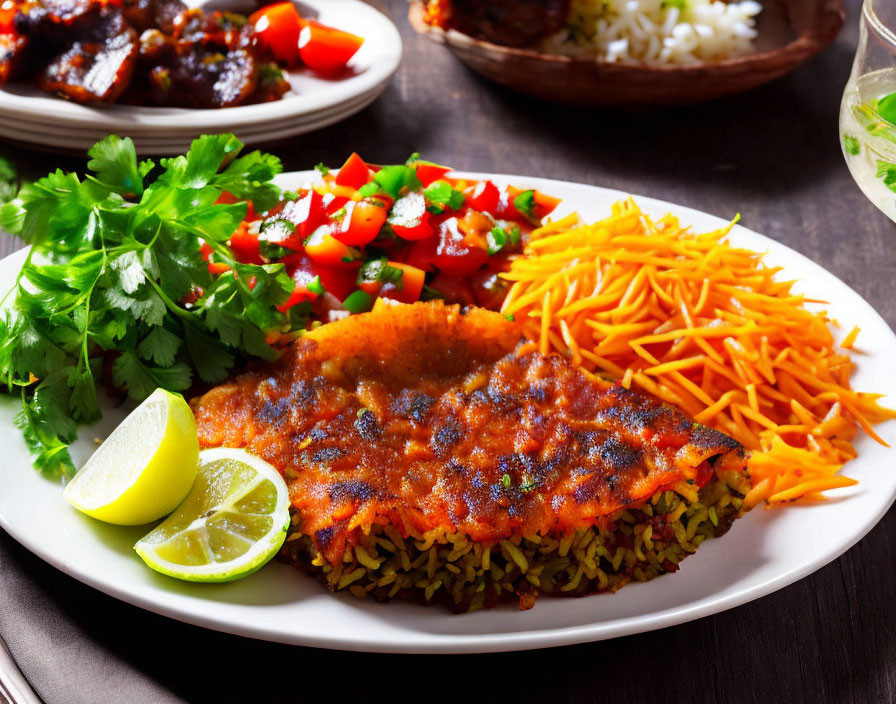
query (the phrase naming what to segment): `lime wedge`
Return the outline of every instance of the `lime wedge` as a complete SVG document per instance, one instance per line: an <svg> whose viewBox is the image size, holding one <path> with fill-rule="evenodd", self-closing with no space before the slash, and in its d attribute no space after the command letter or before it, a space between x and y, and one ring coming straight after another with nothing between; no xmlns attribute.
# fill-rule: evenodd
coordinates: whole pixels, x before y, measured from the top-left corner
<svg viewBox="0 0 896 704"><path fill-rule="evenodd" d="M141 525L159 519L174 510L189 492L197 474L199 450L194 417L188 405L180 395L157 389L126 418L94 453L63 491L63 496L77 509L99 520L120 525Z"/></svg>
<svg viewBox="0 0 896 704"><path fill-rule="evenodd" d="M148 566L161 573L184 580L203 582L224 582L244 577L260 568L272 558L283 544L290 521L288 490L280 474L268 463L242 450L229 448L216 448L199 452L199 472L192 490L185 500L167 519L135 545L135 549Z"/></svg>

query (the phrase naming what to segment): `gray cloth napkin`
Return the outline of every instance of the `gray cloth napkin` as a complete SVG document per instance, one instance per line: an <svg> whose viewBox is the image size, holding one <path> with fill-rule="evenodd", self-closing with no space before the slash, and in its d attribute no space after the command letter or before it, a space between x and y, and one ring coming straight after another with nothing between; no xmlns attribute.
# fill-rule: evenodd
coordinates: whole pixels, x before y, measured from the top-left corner
<svg viewBox="0 0 896 704"><path fill-rule="evenodd" d="M126 611L132 610L81 585L30 555L4 532L0 530L0 631L18 665L46 704L96 704L100 702L149 702L160 704L180 704L186 701L128 662L124 653L110 649L109 644L116 641L85 637L85 629L103 631ZM141 634L135 630L132 638L140 638Z"/></svg>

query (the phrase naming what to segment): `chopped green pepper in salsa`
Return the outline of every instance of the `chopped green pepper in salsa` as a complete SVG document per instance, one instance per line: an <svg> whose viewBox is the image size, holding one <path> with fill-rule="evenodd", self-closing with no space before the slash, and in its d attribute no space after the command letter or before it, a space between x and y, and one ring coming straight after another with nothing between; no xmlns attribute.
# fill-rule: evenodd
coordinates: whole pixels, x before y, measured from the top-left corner
<svg viewBox="0 0 896 704"><path fill-rule="evenodd" d="M531 189L500 188L490 181L473 181L449 177L450 168L412 157L406 164L379 166L369 165L353 153L338 171L318 164L321 180L297 192L287 194L280 203L263 215L251 210L230 242L237 260L245 263L262 264L282 263L296 285L289 299L277 308L283 313L298 305L308 305L313 318L321 320L369 309L377 297L408 303L438 295L450 301L499 308L507 284L495 275L504 269L508 255L521 250L524 236L557 206L558 200ZM226 270L209 247L203 251L213 273Z"/></svg>

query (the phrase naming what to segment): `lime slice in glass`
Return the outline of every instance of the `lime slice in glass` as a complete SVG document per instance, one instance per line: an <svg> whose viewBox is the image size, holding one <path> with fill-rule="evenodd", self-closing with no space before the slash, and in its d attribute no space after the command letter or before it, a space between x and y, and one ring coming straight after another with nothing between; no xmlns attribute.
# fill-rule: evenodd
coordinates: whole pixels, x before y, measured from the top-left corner
<svg viewBox="0 0 896 704"><path fill-rule="evenodd" d="M246 576L260 568L272 558L283 544L290 521L288 490L281 476L271 465L243 450L228 448L215 448L200 452L198 476L190 493L180 506L163 522L135 545L135 550L150 568L169 576L189 581L206 582L226 582Z"/></svg>
<svg viewBox="0 0 896 704"><path fill-rule="evenodd" d="M199 450L195 420L187 402L179 395L158 389L130 413L94 453L63 491L63 496L79 510L99 520L120 525L142 525L158 519L173 511L186 497L197 475Z"/></svg>

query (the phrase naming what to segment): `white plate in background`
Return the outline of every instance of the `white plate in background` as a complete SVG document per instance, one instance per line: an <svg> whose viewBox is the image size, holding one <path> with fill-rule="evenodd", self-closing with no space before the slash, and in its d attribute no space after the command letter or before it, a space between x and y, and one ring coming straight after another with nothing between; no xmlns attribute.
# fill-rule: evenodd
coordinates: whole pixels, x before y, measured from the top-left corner
<svg viewBox="0 0 896 704"><path fill-rule="evenodd" d="M272 124L282 137L318 129L341 120L361 110L383 91L400 63L402 47L398 30L386 16L360 0L302 0L301 6L310 10L320 22L359 35L366 40L349 64L351 74L330 80L306 69L290 71L287 75L294 89L281 100L259 104L216 109L163 108L113 104L81 104L68 101L40 90L33 80L13 82L0 87L0 136L41 146L84 151L95 143L97 135L116 134L132 137L142 153L182 152L200 134L234 131L247 143L257 143L271 139L265 128Z"/></svg>

